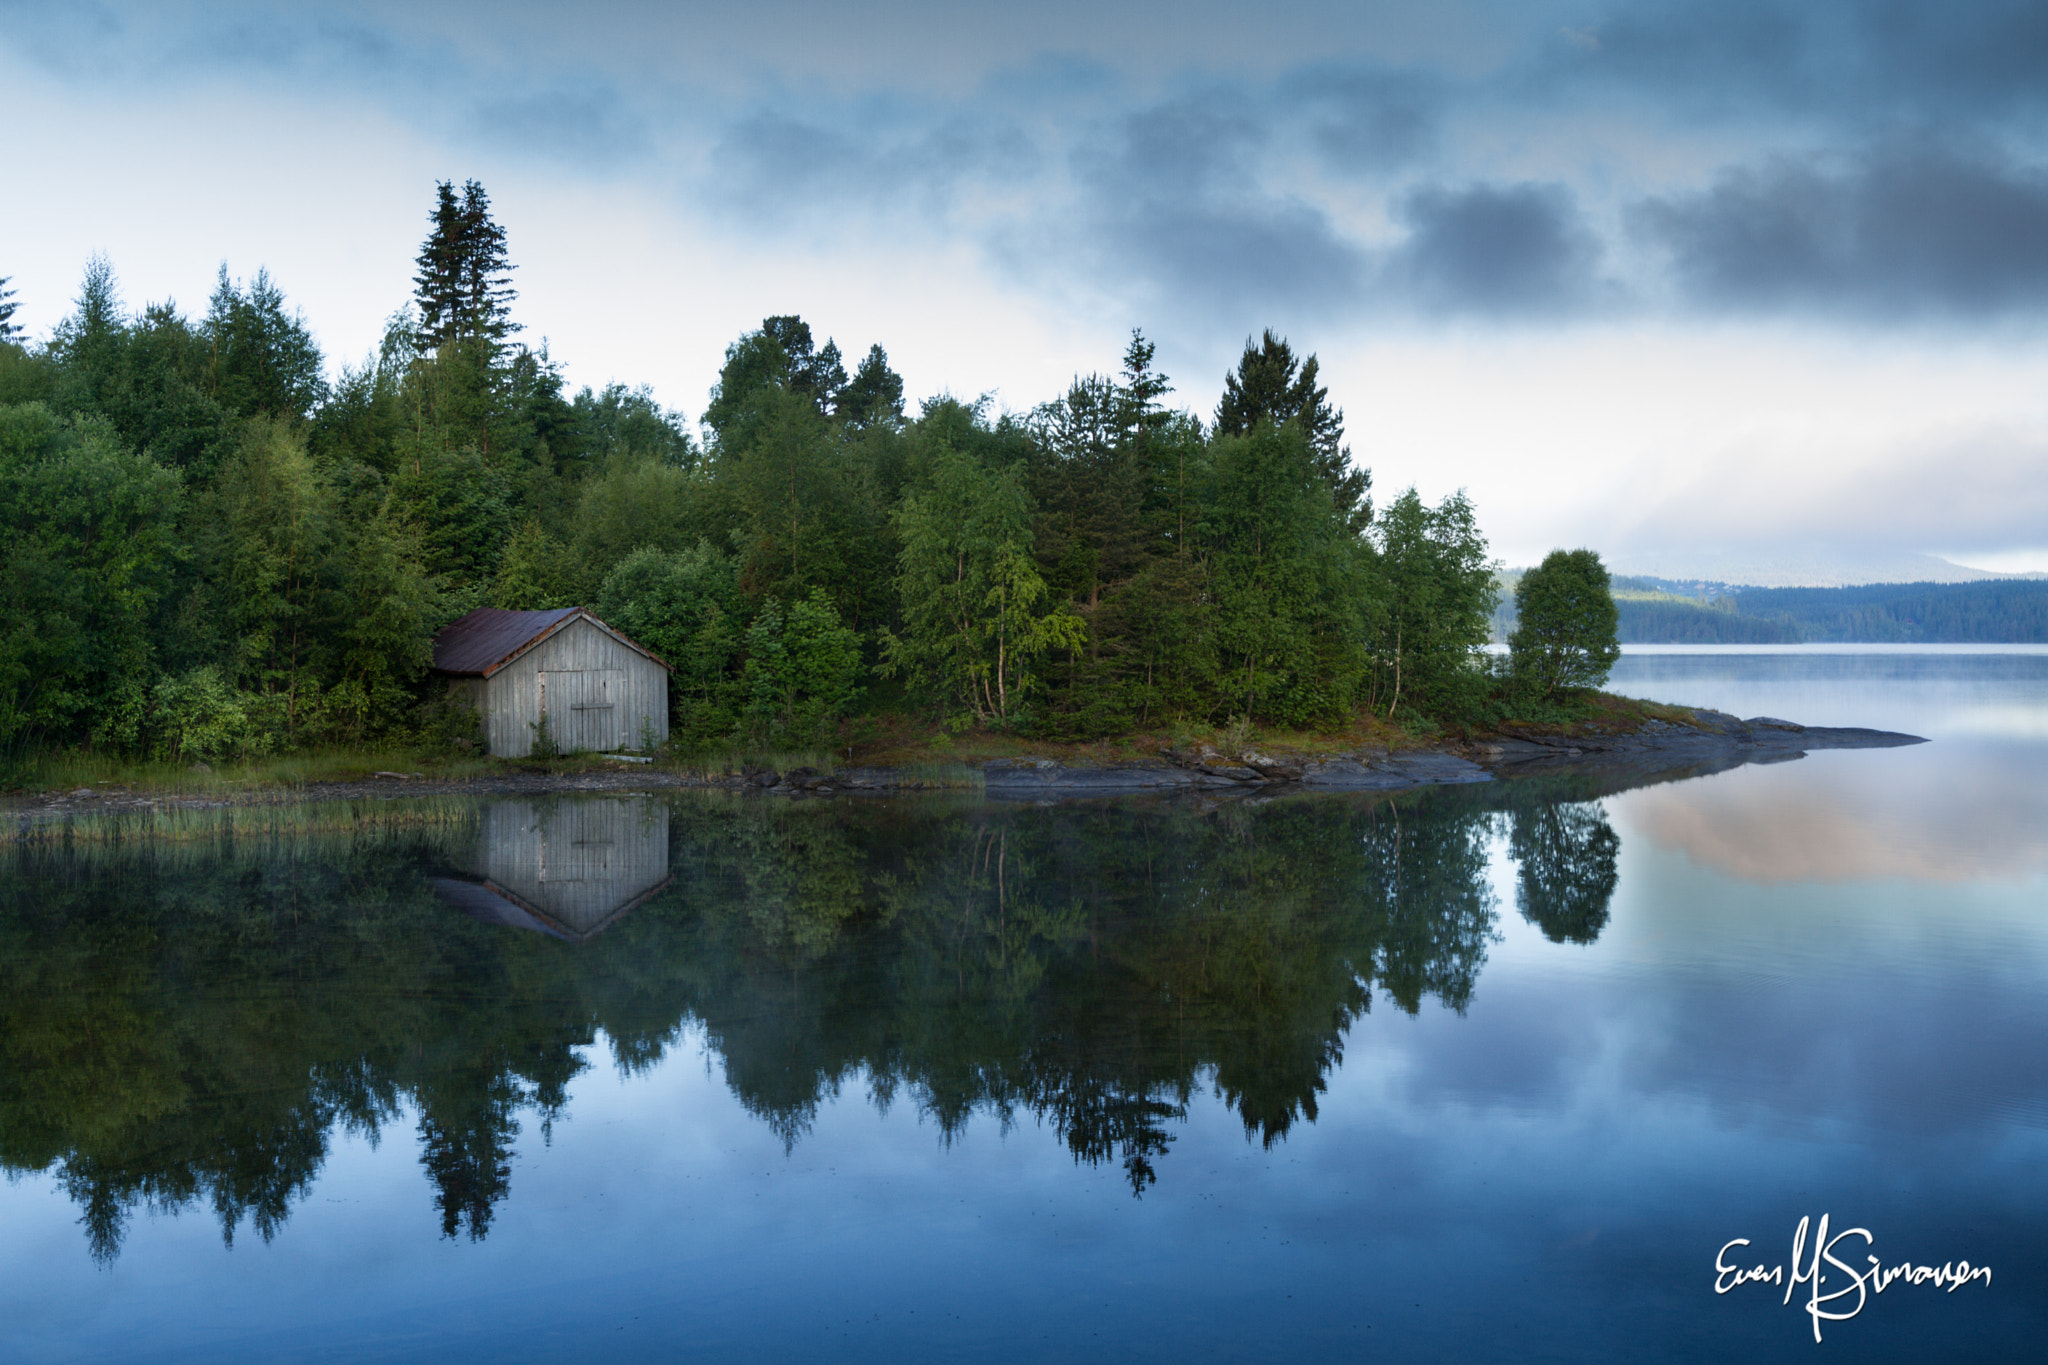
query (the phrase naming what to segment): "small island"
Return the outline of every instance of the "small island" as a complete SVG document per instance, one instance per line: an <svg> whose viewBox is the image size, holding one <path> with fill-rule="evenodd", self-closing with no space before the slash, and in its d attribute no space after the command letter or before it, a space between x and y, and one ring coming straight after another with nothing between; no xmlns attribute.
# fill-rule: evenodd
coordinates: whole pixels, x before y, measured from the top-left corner
<svg viewBox="0 0 2048 1365"><path fill-rule="evenodd" d="M199 318L168 300L129 311L106 259L90 262L73 313L40 343L0 337L0 588L12 627L0 639L0 784L45 807L89 801L288 799L408 780L471 790L718 784L810 791L977 785L990 791L1372 787L1478 779L1539 764L1905 741L1635 703L1597 691L1619 651L1613 589L1597 553L1562 549L1517 579L1508 653L1490 653L1501 571L1462 492L1429 505L1411 488L1377 504L1318 366L1271 330L1248 340L1212 414L1174 408L1151 341L1134 331L1117 366L1023 412L942 393L911 411L882 345L851 358L793 314L769 317L730 345L696 431L643 388L568 389L549 349L520 341L507 239L480 183L439 185L412 282L376 353L331 373L308 324L266 272L220 279ZM590 643L499 687L500 628L551 631L573 619Z"/></svg>

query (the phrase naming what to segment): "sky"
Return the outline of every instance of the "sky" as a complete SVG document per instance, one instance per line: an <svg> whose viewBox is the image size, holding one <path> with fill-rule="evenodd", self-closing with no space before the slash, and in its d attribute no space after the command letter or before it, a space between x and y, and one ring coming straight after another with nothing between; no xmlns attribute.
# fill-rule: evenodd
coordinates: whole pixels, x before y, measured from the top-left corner
<svg viewBox="0 0 2048 1365"><path fill-rule="evenodd" d="M546 340L573 384L639 383L696 420L728 343L770 314L798 313L852 356L882 342L914 399L945 392L1024 412L1084 373L1114 371L1134 327L1153 340L1179 403L1206 417L1247 338L1269 327L1315 355L1377 494L1469 492L1499 558L1526 565L1552 548L1591 545L1619 569L1677 576L1854 579L1929 553L2005 573L2048 569L2048 7L2014 0L1664 0L1191 3L600 3L46 3L0 0L0 82L10 109L0 261L34 337L70 311L88 255L105 252L132 307L167 298L201 311L217 270L272 273L336 364L360 361L407 294L437 180L480 180L507 230L526 341Z"/></svg>

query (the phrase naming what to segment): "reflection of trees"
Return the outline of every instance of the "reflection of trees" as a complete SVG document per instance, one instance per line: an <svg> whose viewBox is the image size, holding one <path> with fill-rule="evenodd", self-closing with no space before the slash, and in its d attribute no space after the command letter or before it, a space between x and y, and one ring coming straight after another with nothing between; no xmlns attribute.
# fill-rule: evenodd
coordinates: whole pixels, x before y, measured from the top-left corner
<svg viewBox="0 0 2048 1365"><path fill-rule="evenodd" d="M1554 942L1592 944L1606 924L1616 883L1619 840L1597 802L1552 802L1523 807L1514 813L1509 851L1519 866L1517 901L1521 914Z"/></svg>
<svg viewBox="0 0 2048 1365"><path fill-rule="evenodd" d="M410 1103L420 1112L424 1156L447 1227L481 1235L504 1181L502 1153L517 1128L500 1092L514 1086L545 1110L582 1064L569 1047L591 1039L588 1012L547 996L547 983L523 968L535 944L448 915L421 878L420 857L445 851L407 840L353 842L346 838L281 845L221 844L59 851L14 849L0 881L0 1163L11 1169L52 1169L79 1205L94 1255L111 1260L133 1207L210 1206L229 1241L245 1220L267 1241L312 1184L336 1129L375 1135Z"/></svg>
<svg viewBox="0 0 2048 1365"><path fill-rule="evenodd" d="M112 1257L132 1208L210 1205L228 1238L245 1220L268 1239L311 1185L337 1128L374 1136L411 1112L443 1234L483 1238L508 1187L512 1148L529 1113L545 1134L600 1033L623 1071L652 1067L688 1020L703 1026L738 1100L791 1145L803 1139L822 1101L862 1083L877 1104L912 1102L949 1140L977 1115L1045 1122L1081 1162L1121 1164L1134 1194L1150 1185L1197 1090L1211 1090L1268 1146L1309 1119L1352 1024L1379 997L1413 1013L1427 997L1463 1011L1495 932L1486 863L1494 817L1486 802L1464 795L1400 799L1286 799L1268 804L1027 807L691 800L673 809L669 889L589 942L574 944L465 919L435 898L425 879L463 849L466 834L64 851L15 849L0 894L0 1164L55 1171L80 1208L94 1254ZM1612 832L1587 808L1515 816L1525 910L1569 903L1590 935L1606 914L1597 874L1603 850L1612 887Z"/></svg>

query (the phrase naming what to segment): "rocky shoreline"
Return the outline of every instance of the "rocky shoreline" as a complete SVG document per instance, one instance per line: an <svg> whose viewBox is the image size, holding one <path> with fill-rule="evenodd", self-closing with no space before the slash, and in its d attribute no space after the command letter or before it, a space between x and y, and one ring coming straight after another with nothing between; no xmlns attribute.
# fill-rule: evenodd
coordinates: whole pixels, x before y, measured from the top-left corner
<svg viewBox="0 0 2048 1365"><path fill-rule="evenodd" d="M1894 747L1927 742L1918 736L1859 728L1808 727L1772 717L1743 718L1699 709L1685 721L1650 720L1633 732L1568 735L1525 732L1406 752L1373 747L1350 752L1273 756L1251 749L1228 755L1209 745L1186 751L1164 750L1155 758L1080 767L1042 756L992 760L952 781L914 770L857 765L833 770L752 768L715 777L649 769L562 774L510 771L486 777L446 780L390 772L365 780L198 795L142 793L117 789L88 789L10 800L14 820L25 829L84 813L227 807L420 796L520 795L718 789L798 797L974 790L996 800L1058 800L1093 796L1313 792L1388 792L1570 774L1610 788L1708 773L1748 764L1786 761L1816 750Z"/></svg>
<svg viewBox="0 0 2048 1365"><path fill-rule="evenodd" d="M1559 773L1702 766L1723 767L1796 758L1811 750L1892 747L1926 742L1917 736L1859 728L1808 727L1773 717L1742 718L1701 709L1686 723L1651 720L1633 733L1581 735L1520 734L1437 749L1400 752L1375 749L1352 753L1276 758L1253 751L1227 756L1209 745L1196 752L1163 751L1160 761L1072 769L1049 759L1002 760L983 766L989 796L1106 794L1127 791L1297 787L1309 791L1391 791Z"/></svg>

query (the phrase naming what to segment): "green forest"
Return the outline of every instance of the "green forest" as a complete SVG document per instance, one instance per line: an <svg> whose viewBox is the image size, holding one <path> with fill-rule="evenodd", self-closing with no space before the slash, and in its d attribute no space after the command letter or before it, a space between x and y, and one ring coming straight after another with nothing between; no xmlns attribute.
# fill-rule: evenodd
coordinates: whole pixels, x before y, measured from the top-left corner
<svg viewBox="0 0 2048 1365"><path fill-rule="evenodd" d="M883 713L1074 741L1175 724L1347 725L1362 714L1439 721L1480 712L1498 688L1483 659L1496 592L1486 543L1463 494L1428 506L1411 490L1376 505L1311 355L1269 332L1248 343L1213 415L1174 408L1150 341L1135 332L1113 373L1077 377L1066 393L1021 413L943 393L910 407L882 344L852 355L793 315L773 316L731 343L695 429L644 386L569 389L556 356L520 341L512 252L481 185L439 185L411 283L373 355L332 365L277 279L220 272L202 313L166 301L130 309L108 260L89 262L72 311L46 338L24 338L0 315L0 755L87 751L187 762L373 743L454 744L469 721L439 701L428 668L435 631L472 608L588 606L669 662L677 746L836 743L852 718Z"/></svg>

